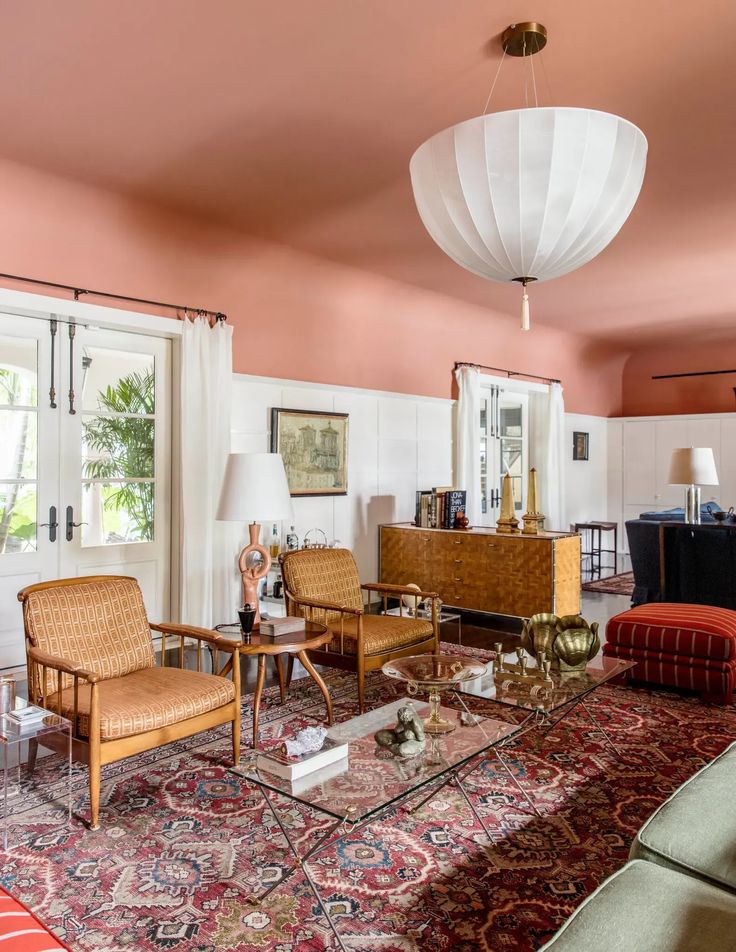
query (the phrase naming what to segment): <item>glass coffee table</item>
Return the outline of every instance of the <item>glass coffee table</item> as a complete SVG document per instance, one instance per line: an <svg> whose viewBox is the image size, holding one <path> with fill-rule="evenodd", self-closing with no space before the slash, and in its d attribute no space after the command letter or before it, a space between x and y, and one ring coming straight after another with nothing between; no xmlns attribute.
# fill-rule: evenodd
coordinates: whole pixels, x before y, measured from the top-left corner
<svg viewBox="0 0 736 952"><path fill-rule="evenodd" d="M325 767L292 783L250 765L231 770L258 786L296 860L280 879L252 901L260 903L297 870L301 869L342 950L346 949L329 909L322 899L307 861L397 805L418 798L409 812L414 812L450 783L460 790L477 821L490 839L491 835L464 785L464 781L490 757L501 758L497 750L523 730L521 725L441 707L437 715L455 726L451 732L427 736L427 747L412 758L399 758L377 746L373 735L379 730L396 726L398 709L408 703L404 698L330 728L328 738L349 744L348 760ZM278 805L280 799L296 802L332 819L329 829L301 854L287 827L288 808L282 812ZM430 710L428 703L411 701L419 717L426 717Z"/></svg>
<svg viewBox="0 0 736 952"><path fill-rule="evenodd" d="M517 665L509 665L511 671L498 670L495 664L489 662L486 672L476 680L466 680L456 688L455 695L463 706L467 708L464 697L472 697L503 706L511 712L519 729L516 739L531 730L537 730L545 737L579 705L608 747L621 759L622 754L586 702L599 688L635 667L634 662L600 656L582 670L566 672L551 670L546 678L538 668L527 668L527 678L519 676ZM472 708L475 713L492 717L494 707L473 703ZM527 792L515 781L516 786L539 817L539 811Z"/></svg>

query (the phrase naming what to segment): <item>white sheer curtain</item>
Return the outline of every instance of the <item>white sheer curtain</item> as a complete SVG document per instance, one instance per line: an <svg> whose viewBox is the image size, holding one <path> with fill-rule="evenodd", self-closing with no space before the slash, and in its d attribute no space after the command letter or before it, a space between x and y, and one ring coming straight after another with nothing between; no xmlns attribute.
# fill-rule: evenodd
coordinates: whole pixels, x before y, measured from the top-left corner
<svg viewBox="0 0 736 952"><path fill-rule="evenodd" d="M181 492L180 617L182 622L207 627L217 623L231 621L237 606L237 581L234 571L234 563L237 556L237 534L231 525L214 521L225 465L230 449L230 419L232 372L232 328L222 321L211 327L207 319L200 317L192 321L184 320L181 350L181 390L180 395L181 427L180 480Z"/></svg>
<svg viewBox="0 0 736 952"><path fill-rule="evenodd" d="M457 488L466 490L467 494L466 514L472 527L481 523L481 473L480 450L480 374L477 368L469 367L460 367L454 371L459 390L456 415L455 440L455 484Z"/></svg>
<svg viewBox="0 0 736 952"><path fill-rule="evenodd" d="M539 507L546 517L545 529L558 531L566 529L565 518L564 455L565 451L564 436L564 405L562 389L560 383L551 383L547 392L541 393L532 393L532 437L531 454L533 465L537 468L539 487Z"/></svg>

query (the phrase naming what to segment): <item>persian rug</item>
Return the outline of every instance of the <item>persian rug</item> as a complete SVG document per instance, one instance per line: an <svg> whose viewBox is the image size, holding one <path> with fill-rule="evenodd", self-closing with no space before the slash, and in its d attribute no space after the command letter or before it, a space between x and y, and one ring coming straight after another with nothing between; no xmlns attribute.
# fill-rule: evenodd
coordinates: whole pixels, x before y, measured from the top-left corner
<svg viewBox="0 0 736 952"><path fill-rule="evenodd" d="M611 594L631 596L634 590L634 577L633 572L627 572L614 575L601 579L584 583L581 587L586 591Z"/></svg>
<svg viewBox="0 0 736 952"><path fill-rule="evenodd" d="M639 687L606 686L590 697L589 703L626 758L616 758L583 714L574 714L544 738L530 732L511 750L516 778L530 790L543 817L526 812L511 780L488 763L465 782L492 836L490 843L460 794L448 786L412 816L399 806L309 863L348 949L364 952L532 952L547 940L585 896L625 862L632 838L645 819L676 787L724 749L736 734L736 713L686 696ZM1 885L33 910L75 952L104 949L108 952L214 952L225 949L241 952L317 952L337 945L301 873L295 874L258 907L248 900L280 878L292 857L260 794L229 769L228 728L220 728L103 768L101 830L91 832L76 817L68 827L62 803L50 803L28 788L13 811L10 827L12 849L2 855ZM323 718L323 698L310 678L294 682L287 703L279 705L277 688L265 692L261 736L273 742ZM326 673L338 722L357 714L355 676L331 670ZM328 821L283 799L281 813L303 848ZM368 705L377 706L401 696L401 685L375 672L366 679ZM54 756L38 761L39 790L63 798L58 761ZM86 771L75 765L74 811L88 817ZM447 650L483 657L484 651L447 645ZM493 704L495 716L511 719L507 708ZM243 705L245 726L250 722L250 698ZM243 760L254 756L244 741Z"/></svg>

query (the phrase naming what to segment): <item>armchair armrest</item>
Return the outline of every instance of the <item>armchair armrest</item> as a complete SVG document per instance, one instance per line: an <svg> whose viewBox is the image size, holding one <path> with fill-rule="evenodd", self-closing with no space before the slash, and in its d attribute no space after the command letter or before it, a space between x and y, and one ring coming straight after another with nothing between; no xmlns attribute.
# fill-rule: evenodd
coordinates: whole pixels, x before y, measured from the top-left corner
<svg viewBox="0 0 736 952"><path fill-rule="evenodd" d="M359 615L365 614L363 608L353 608L324 600L297 596L289 593L288 597L290 601L297 605L309 608L314 608L346 614Z"/></svg>
<svg viewBox="0 0 736 952"><path fill-rule="evenodd" d="M365 590L387 595L393 594L400 595L406 594L420 598L427 598L436 599L440 597L437 592L425 592L406 586L381 583L364 583L360 587Z"/></svg>
<svg viewBox="0 0 736 952"><path fill-rule="evenodd" d="M226 652L233 653L237 650L239 644L231 639L223 638L211 630L191 625L164 622L162 623L149 623L150 629L158 632L197 639Z"/></svg>
<svg viewBox="0 0 736 952"><path fill-rule="evenodd" d="M72 676L78 676L93 684L103 680L99 675L84 668L80 665L55 656L30 645L27 650L28 657L36 663Z"/></svg>

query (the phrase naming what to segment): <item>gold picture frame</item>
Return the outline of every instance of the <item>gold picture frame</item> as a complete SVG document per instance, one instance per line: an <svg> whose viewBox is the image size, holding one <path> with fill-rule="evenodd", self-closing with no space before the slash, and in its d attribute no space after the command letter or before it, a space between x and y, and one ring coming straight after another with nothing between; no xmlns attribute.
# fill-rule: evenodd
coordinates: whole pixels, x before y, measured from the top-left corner
<svg viewBox="0 0 736 952"><path fill-rule="evenodd" d="M283 459L291 496L322 496L347 495L348 427L348 414L344 413L277 408L271 408L271 452L280 453Z"/></svg>

